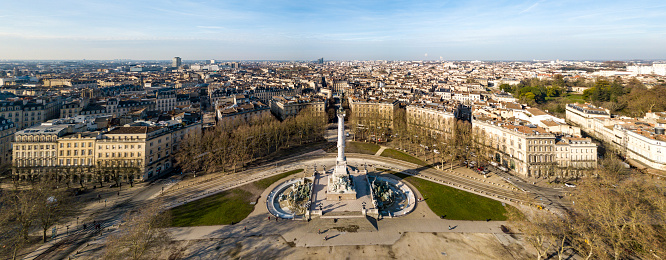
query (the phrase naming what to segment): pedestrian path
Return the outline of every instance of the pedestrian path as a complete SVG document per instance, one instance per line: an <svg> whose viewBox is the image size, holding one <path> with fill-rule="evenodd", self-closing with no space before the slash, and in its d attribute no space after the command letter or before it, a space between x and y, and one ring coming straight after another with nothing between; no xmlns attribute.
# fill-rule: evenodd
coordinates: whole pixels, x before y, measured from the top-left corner
<svg viewBox="0 0 666 260"><path fill-rule="evenodd" d="M375 153L375 156L380 156L387 147L383 146L381 146L379 150Z"/></svg>

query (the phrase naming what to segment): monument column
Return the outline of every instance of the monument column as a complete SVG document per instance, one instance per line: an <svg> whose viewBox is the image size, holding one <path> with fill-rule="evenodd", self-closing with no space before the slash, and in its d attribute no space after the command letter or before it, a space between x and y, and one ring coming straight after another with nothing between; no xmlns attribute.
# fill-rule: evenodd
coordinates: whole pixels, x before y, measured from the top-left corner
<svg viewBox="0 0 666 260"><path fill-rule="evenodd" d="M338 146L337 144L338 152L337 161L338 163L342 162L346 162L346 159L344 154L345 146L345 140L344 121L345 113L342 107L341 105L337 112L338 122Z"/></svg>

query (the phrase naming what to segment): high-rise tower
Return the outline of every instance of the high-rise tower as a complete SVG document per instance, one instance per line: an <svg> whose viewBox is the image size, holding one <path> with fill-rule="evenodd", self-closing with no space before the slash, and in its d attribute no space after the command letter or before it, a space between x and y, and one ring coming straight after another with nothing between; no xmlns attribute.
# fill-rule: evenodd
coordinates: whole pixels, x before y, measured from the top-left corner
<svg viewBox="0 0 666 260"><path fill-rule="evenodd" d="M174 57L172 60L172 67L174 67L179 68L182 64L181 58L179 57Z"/></svg>

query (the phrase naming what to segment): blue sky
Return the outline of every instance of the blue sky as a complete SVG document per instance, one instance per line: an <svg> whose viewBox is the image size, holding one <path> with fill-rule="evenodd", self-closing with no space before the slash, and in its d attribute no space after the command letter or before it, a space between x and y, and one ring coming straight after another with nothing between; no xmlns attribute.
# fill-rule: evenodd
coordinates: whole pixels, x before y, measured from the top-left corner
<svg viewBox="0 0 666 260"><path fill-rule="evenodd" d="M454 60L609 59L666 59L666 1L500 1L290 1L276 0L210 1L170 0L60 1L0 0L0 59L168 59L177 55L186 60L199 59L285 59L312 60L322 57L328 60L375 59L426 60L435 59Z"/></svg>

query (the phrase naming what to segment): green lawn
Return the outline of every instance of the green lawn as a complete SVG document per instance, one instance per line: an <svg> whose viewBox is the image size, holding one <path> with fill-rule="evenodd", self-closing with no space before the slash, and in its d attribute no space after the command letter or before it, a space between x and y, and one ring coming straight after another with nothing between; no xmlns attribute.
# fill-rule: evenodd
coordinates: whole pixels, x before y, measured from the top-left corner
<svg viewBox="0 0 666 260"><path fill-rule="evenodd" d="M372 154L373 156L380 148L380 146L372 143L356 142L351 141L346 143L345 152L350 153Z"/></svg>
<svg viewBox="0 0 666 260"><path fill-rule="evenodd" d="M382 152L381 156L386 157L388 157L412 163L422 166L426 166L427 164L423 161L417 158L403 152L397 150L391 149L386 149Z"/></svg>
<svg viewBox="0 0 666 260"><path fill-rule="evenodd" d="M299 173L303 171L303 169L296 169L298 170L293 170L267 178L260 180L257 181L253 183L255 186L263 191L264 190L277 181L281 179L296 173Z"/></svg>
<svg viewBox="0 0 666 260"><path fill-rule="evenodd" d="M447 186L411 176L401 173L387 171L398 177L403 179L416 187L431 210L439 216L445 216L446 219L457 220L507 220L507 207L513 206L502 206L501 202Z"/></svg>
<svg viewBox="0 0 666 260"><path fill-rule="evenodd" d="M582 94L571 94L565 97L568 101L569 101L573 103L574 102L584 103L585 102L582 96Z"/></svg>
<svg viewBox="0 0 666 260"><path fill-rule="evenodd" d="M238 222L246 218L254 209L255 205L249 203L256 202L262 192L272 184L281 179L286 177L303 171L303 169L299 169L283 173L267 178L236 188L229 190L204 198L170 209L167 213L171 213L171 226L176 227L198 226L221 225L227 225Z"/></svg>

